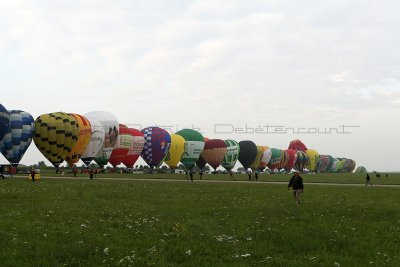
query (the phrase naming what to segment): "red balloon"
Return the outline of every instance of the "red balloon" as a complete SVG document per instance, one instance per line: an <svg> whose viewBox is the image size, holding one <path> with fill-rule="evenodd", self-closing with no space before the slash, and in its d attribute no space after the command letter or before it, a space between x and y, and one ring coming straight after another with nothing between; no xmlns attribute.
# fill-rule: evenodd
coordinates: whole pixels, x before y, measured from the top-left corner
<svg viewBox="0 0 400 267"><path fill-rule="evenodd" d="M142 152L144 144L144 136L142 132L136 129L132 128L128 128L127 130L133 137L133 141L131 146L128 152L124 158L122 159L122 163L128 168L132 168L134 164L135 164Z"/></svg>
<svg viewBox="0 0 400 267"><path fill-rule="evenodd" d="M212 167L215 169L221 164L223 160L227 150L227 147L224 141L220 139L211 139L207 141L206 140L205 145L202 154L203 159Z"/></svg>
<svg viewBox="0 0 400 267"><path fill-rule="evenodd" d="M294 140L292 140L289 145L288 149L293 149L297 151L301 151L305 152L307 149L308 151L308 149L303 142L298 139Z"/></svg>
<svg viewBox="0 0 400 267"><path fill-rule="evenodd" d="M288 150L284 150L287 152L288 156L288 161L285 167L285 169L289 171L293 168L297 158L297 151L293 149L286 149Z"/></svg>

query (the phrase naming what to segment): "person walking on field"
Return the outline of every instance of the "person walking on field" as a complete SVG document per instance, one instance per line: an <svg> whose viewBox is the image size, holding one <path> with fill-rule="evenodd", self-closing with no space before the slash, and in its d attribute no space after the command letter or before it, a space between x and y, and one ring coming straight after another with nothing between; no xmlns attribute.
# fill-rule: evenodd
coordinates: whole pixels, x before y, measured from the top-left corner
<svg viewBox="0 0 400 267"><path fill-rule="evenodd" d="M303 180L301 176L300 177L299 172L295 172L294 176L292 176L288 185L288 190L289 190L291 186L293 189L294 198L295 198L297 204L301 204L300 195L304 190Z"/></svg>
<svg viewBox="0 0 400 267"><path fill-rule="evenodd" d="M35 175L36 173L34 169L32 169L30 174L31 174L32 181L35 182Z"/></svg>
<svg viewBox="0 0 400 267"><path fill-rule="evenodd" d="M367 174L366 179L366 183L365 185L366 187L369 183L372 187L372 184L370 180L371 180L371 179L368 173Z"/></svg>

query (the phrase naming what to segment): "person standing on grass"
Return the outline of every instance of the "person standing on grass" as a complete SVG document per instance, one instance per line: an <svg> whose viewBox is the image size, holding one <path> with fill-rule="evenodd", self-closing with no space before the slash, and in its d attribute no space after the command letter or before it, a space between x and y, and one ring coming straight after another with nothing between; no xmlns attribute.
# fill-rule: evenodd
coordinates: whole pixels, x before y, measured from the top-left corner
<svg viewBox="0 0 400 267"><path fill-rule="evenodd" d="M30 174L33 182L35 182L35 174L36 174L34 169L32 169Z"/></svg>
<svg viewBox="0 0 400 267"><path fill-rule="evenodd" d="M371 179L368 173L367 174L366 179L366 183L365 185L366 187L369 183L372 187L372 184L370 180L371 180Z"/></svg>
<svg viewBox="0 0 400 267"><path fill-rule="evenodd" d="M304 190L304 186L302 177L299 174L299 172L295 172L294 176L292 176L288 185L288 190L289 190L291 186L293 189L294 198L295 198L297 204L301 204L300 195Z"/></svg>
<svg viewBox="0 0 400 267"><path fill-rule="evenodd" d="M247 172L249 180L250 182L252 179L252 172L250 168L247 170Z"/></svg>
<svg viewBox="0 0 400 267"><path fill-rule="evenodd" d="M199 173L200 180L202 180L203 172L203 170L200 170Z"/></svg>
<svg viewBox="0 0 400 267"><path fill-rule="evenodd" d="M191 170L190 169L189 173L191 181L192 183L193 181L193 171Z"/></svg>

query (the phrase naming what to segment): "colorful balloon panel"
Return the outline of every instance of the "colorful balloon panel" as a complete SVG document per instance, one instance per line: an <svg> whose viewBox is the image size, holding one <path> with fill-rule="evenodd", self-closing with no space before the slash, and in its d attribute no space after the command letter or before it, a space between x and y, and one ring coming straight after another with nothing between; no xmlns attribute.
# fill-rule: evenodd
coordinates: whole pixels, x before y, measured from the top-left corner
<svg viewBox="0 0 400 267"><path fill-rule="evenodd" d="M40 115L35 121L34 143L42 154L57 168L65 159L78 139L79 127L74 118L67 113L59 112Z"/></svg>
<svg viewBox="0 0 400 267"><path fill-rule="evenodd" d="M104 128L101 123L96 120L89 118L87 118L91 126L91 131L90 140L84 152L81 157L81 160L86 164L84 165L89 166L90 162L94 160L96 158L95 157L102 148L104 144L105 135L105 131Z"/></svg>
<svg viewBox="0 0 400 267"><path fill-rule="evenodd" d="M157 127L147 127L142 130L144 137L145 142L144 145L143 150L141 154L142 157L148 165L152 168L161 165L163 161L169 150L171 143L171 138L169 133L165 130L161 128Z"/></svg>
<svg viewBox="0 0 400 267"><path fill-rule="evenodd" d="M251 141L247 140L243 141L240 141L239 144L240 149L239 154L238 160L246 170L247 170L254 161L257 155L257 147L255 143Z"/></svg>
<svg viewBox="0 0 400 267"><path fill-rule="evenodd" d="M104 129L105 135L104 142L102 147L96 155L95 158L96 163L101 167L105 166L107 164L113 150L117 143L119 131L119 124L117 119L112 113L105 111L93 111L85 114L86 118L95 120L101 123Z"/></svg>
<svg viewBox="0 0 400 267"><path fill-rule="evenodd" d="M238 159L240 151L240 147L238 143L236 141L228 139L224 141L227 147L227 151L222 162L222 166L228 171L229 171L234 168L235 165Z"/></svg>
<svg viewBox="0 0 400 267"><path fill-rule="evenodd" d="M130 133L127 126L123 125L124 124L119 124L119 132L116 145L115 146L112 151L111 155L108 161L114 168L118 165L121 164L123 159L127 154L131 146L133 141L133 137Z"/></svg>
<svg viewBox="0 0 400 267"><path fill-rule="evenodd" d="M205 145L202 154L203 159L212 167L215 169L219 168L218 167L222 162L227 151L227 147L224 141L220 139L211 139L207 141L206 140Z"/></svg>
<svg viewBox="0 0 400 267"><path fill-rule="evenodd" d="M0 105L0 141L1 141L6 133L9 132L10 126L10 114L8 110L1 104Z"/></svg>
<svg viewBox="0 0 400 267"><path fill-rule="evenodd" d="M265 150L264 148L266 147L257 146L257 153L255 158L251 164L250 167L253 171L258 170L260 166L260 162L264 151Z"/></svg>
<svg viewBox="0 0 400 267"><path fill-rule="evenodd" d="M202 134L194 130L190 129L184 129L177 132L175 133L181 136L185 139L185 150L182 156L181 161L184 166L189 170L193 168L197 161L203 151L205 143Z"/></svg>
<svg viewBox="0 0 400 267"><path fill-rule="evenodd" d="M316 150L312 149L309 149L306 151L305 152L309 158L309 161L307 165L306 166L307 169L312 172L317 172L320 162L320 156L318 152Z"/></svg>
<svg viewBox="0 0 400 267"><path fill-rule="evenodd" d="M281 150L281 161L279 163L277 167L279 170L284 169L285 169L289 160L289 156L287 152L285 150Z"/></svg>
<svg viewBox="0 0 400 267"><path fill-rule="evenodd" d="M296 140L292 140L289 145L288 149L293 149L293 150L306 152L308 149L302 141L298 139L294 139Z"/></svg>
<svg viewBox="0 0 400 267"><path fill-rule="evenodd" d="M267 166L270 170L274 170L278 168L280 163L282 160L282 150L275 148L270 148L271 152L271 158L267 165Z"/></svg>
<svg viewBox="0 0 400 267"><path fill-rule="evenodd" d="M288 171L289 171L293 168L294 168L295 163L297 159L297 151L293 149L286 149L288 150L283 150L287 153L288 157L288 160L284 168Z"/></svg>
<svg viewBox="0 0 400 267"><path fill-rule="evenodd" d="M271 149L267 147L263 153L260 163L260 167L261 169L265 169L267 166L267 165L271 159L272 155Z"/></svg>
<svg viewBox="0 0 400 267"><path fill-rule="evenodd" d="M182 136L175 134L170 134L171 138L171 145L167 155L164 161L170 168L176 168L178 165L180 161L185 149L185 140Z"/></svg>
<svg viewBox="0 0 400 267"><path fill-rule="evenodd" d="M22 158L31 143L34 132L34 120L32 116L28 113L24 111L16 110L10 110L10 125L9 130L4 136L0 143L0 151L13 167L17 167L18 164Z"/></svg>
<svg viewBox="0 0 400 267"><path fill-rule="evenodd" d="M128 168L132 168L138 159L141 154L143 150L144 144L144 136L142 132L136 129L132 128L128 128L129 133L131 134L133 138L132 140L132 144L126 156L122 159L122 163Z"/></svg>
<svg viewBox="0 0 400 267"><path fill-rule="evenodd" d="M78 162L85 151L90 141L91 137L91 127L90 123L87 118L81 115L72 113L69 113L75 120L79 128L78 138L76 142L69 153L68 154L65 160L70 165L72 165Z"/></svg>
<svg viewBox="0 0 400 267"><path fill-rule="evenodd" d="M305 152L301 151L297 151L297 155L294 167L296 170L302 172L307 164L308 164L309 160L309 158Z"/></svg>

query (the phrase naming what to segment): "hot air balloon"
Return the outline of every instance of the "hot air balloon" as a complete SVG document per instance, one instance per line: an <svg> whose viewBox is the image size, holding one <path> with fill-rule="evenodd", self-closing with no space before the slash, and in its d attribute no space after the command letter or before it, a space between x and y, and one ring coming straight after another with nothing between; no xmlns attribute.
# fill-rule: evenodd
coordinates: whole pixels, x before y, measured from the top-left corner
<svg viewBox="0 0 400 267"><path fill-rule="evenodd" d="M171 138L171 145L167 155L164 162L171 168L173 169L177 168L178 165L184 152L185 146L185 140L182 136L175 134L170 134Z"/></svg>
<svg viewBox="0 0 400 267"><path fill-rule="evenodd" d="M302 151L297 151L297 156L294 167L296 170L302 172L307 164L308 164L309 159L306 153Z"/></svg>
<svg viewBox="0 0 400 267"><path fill-rule="evenodd" d="M203 169L206 165L207 163L202 156L201 154L200 156L196 162L197 167L201 170L203 170ZM204 137L204 142L207 142L209 139L210 138Z"/></svg>
<svg viewBox="0 0 400 267"><path fill-rule="evenodd" d="M94 111L85 114L86 118L95 120L101 123L104 129L105 133L105 137L104 141L103 146L100 150L95 157L95 161L101 168L107 164L110 157L113 149L117 143L119 131L119 124L117 118L112 114L108 112L104 111Z"/></svg>
<svg viewBox="0 0 400 267"><path fill-rule="evenodd" d="M35 121L35 131L33 140L39 150L58 170L58 166L64 161L78 139L79 127L74 118L69 114L61 112L53 112L55 113L44 114L40 115Z"/></svg>
<svg viewBox="0 0 400 267"><path fill-rule="evenodd" d="M251 164L250 167L253 171L258 170L260 166L260 162L263 155L264 150L266 150L266 148L261 146L257 146L257 152L256 156L254 160Z"/></svg>
<svg viewBox="0 0 400 267"><path fill-rule="evenodd" d="M206 140L205 145L202 154L203 159L212 167L213 167L215 171L222 162L227 151L227 147L224 141L220 139L211 139L207 141Z"/></svg>
<svg viewBox="0 0 400 267"><path fill-rule="evenodd" d="M284 151L288 154L288 159L287 163L284 168L285 168L286 171L290 171L294 166L297 159L297 151L293 149L288 149Z"/></svg>
<svg viewBox="0 0 400 267"><path fill-rule="evenodd" d="M280 163L282 159L282 150L275 148L270 148L271 152L271 158L267 165L268 168L272 171L278 168Z"/></svg>
<svg viewBox="0 0 400 267"><path fill-rule="evenodd" d="M320 161L319 168L319 172L324 173L328 171L332 166L334 159L332 156L328 155L320 155Z"/></svg>
<svg viewBox="0 0 400 267"><path fill-rule="evenodd" d="M267 165L271 159L272 155L271 149L267 147L264 151L260 162L260 167L263 171L267 166Z"/></svg>
<svg viewBox="0 0 400 267"><path fill-rule="evenodd" d="M90 123L87 118L81 115L77 114L69 113L75 120L79 128L78 138L75 144L72 148L70 152L68 154L65 160L71 166L76 163L78 162L82 155L85 151L90 141L92 132L91 131L91 127Z"/></svg>
<svg viewBox="0 0 400 267"><path fill-rule="evenodd" d="M281 160L278 165L277 168L280 170L286 168L287 165L289 160L289 156L287 152L285 150L281 150L281 154L282 156Z"/></svg>
<svg viewBox="0 0 400 267"><path fill-rule="evenodd" d="M34 132L34 120L32 116L28 113L24 111L16 110L10 110L10 128L3 138L0 143L0 151L13 167L17 167L24 154L28 148L31 143Z"/></svg>
<svg viewBox="0 0 400 267"><path fill-rule="evenodd" d="M133 137L130 132L128 127L122 124L119 124L119 132L116 145L115 146L112 151L111 155L108 161L115 169L117 165L118 165L122 163L123 158L125 158L131 146L133 141Z"/></svg>
<svg viewBox="0 0 400 267"><path fill-rule="evenodd" d="M296 140L292 140L289 145L288 149L293 149L297 151L300 151L305 152L307 152L305 151L309 149L304 145L304 143L298 139L294 139Z"/></svg>
<svg viewBox="0 0 400 267"><path fill-rule="evenodd" d="M6 133L9 132L10 126L10 114L8 110L2 105L0 103L0 141L1 141Z"/></svg>
<svg viewBox="0 0 400 267"><path fill-rule="evenodd" d="M350 159L346 159L345 163L344 164L343 171L347 173L352 173L354 170L356 166L356 162L354 160Z"/></svg>
<svg viewBox="0 0 400 267"><path fill-rule="evenodd" d="M132 168L141 154L143 150L144 144L144 136L142 132L136 129L132 128L128 128L127 130L132 136L133 137L131 146L126 156L122 159L122 163L128 168Z"/></svg>
<svg viewBox="0 0 400 267"><path fill-rule="evenodd" d="M181 136L185 139L185 151L182 156L181 160L182 164L186 167L186 169L190 170L193 168L201 154L204 148L205 143L202 134L194 130L190 129L184 129L177 132L175 133Z"/></svg>
<svg viewBox="0 0 400 267"><path fill-rule="evenodd" d="M96 120L89 118L87 118L91 126L91 134L90 141L81 157L81 160L86 164L84 165L89 166L90 162L95 159L95 157L102 148L104 144L105 135L105 131L104 128L101 123Z"/></svg>
<svg viewBox="0 0 400 267"><path fill-rule="evenodd" d="M157 127L146 127L141 132L143 133L145 141L142 153L141 154L142 157L148 165L152 168L161 165L164 159L168 153L171 143L171 138L169 133L165 130L161 128Z"/></svg>
<svg viewBox="0 0 400 267"><path fill-rule="evenodd" d="M320 158L319 154L316 150L312 149L309 149L306 151L305 152L309 158L309 161L306 167L310 172L317 172L320 162Z"/></svg>
<svg viewBox="0 0 400 267"><path fill-rule="evenodd" d="M333 160L331 168L329 169L328 170L329 173L337 173L339 165L338 166L339 160L337 158L333 157Z"/></svg>
<svg viewBox="0 0 400 267"><path fill-rule="evenodd" d="M363 166L358 166L356 170L355 169L355 173L367 173L368 172L366 168Z"/></svg>
<svg viewBox="0 0 400 267"><path fill-rule="evenodd" d="M239 156L240 148L239 144L235 141L229 139L224 141L227 147L227 151L222 162L222 166L228 171L229 171L234 168Z"/></svg>
<svg viewBox="0 0 400 267"><path fill-rule="evenodd" d="M336 167L336 171L337 173L341 173L343 169L345 161L346 161L346 159L340 158L338 158L338 161Z"/></svg>
<svg viewBox="0 0 400 267"><path fill-rule="evenodd" d="M247 141L240 141L239 144L239 150L240 148L238 160L246 170L247 170L254 161L257 155L257 147L255 143L251 141L245 140Z"/></svg>

